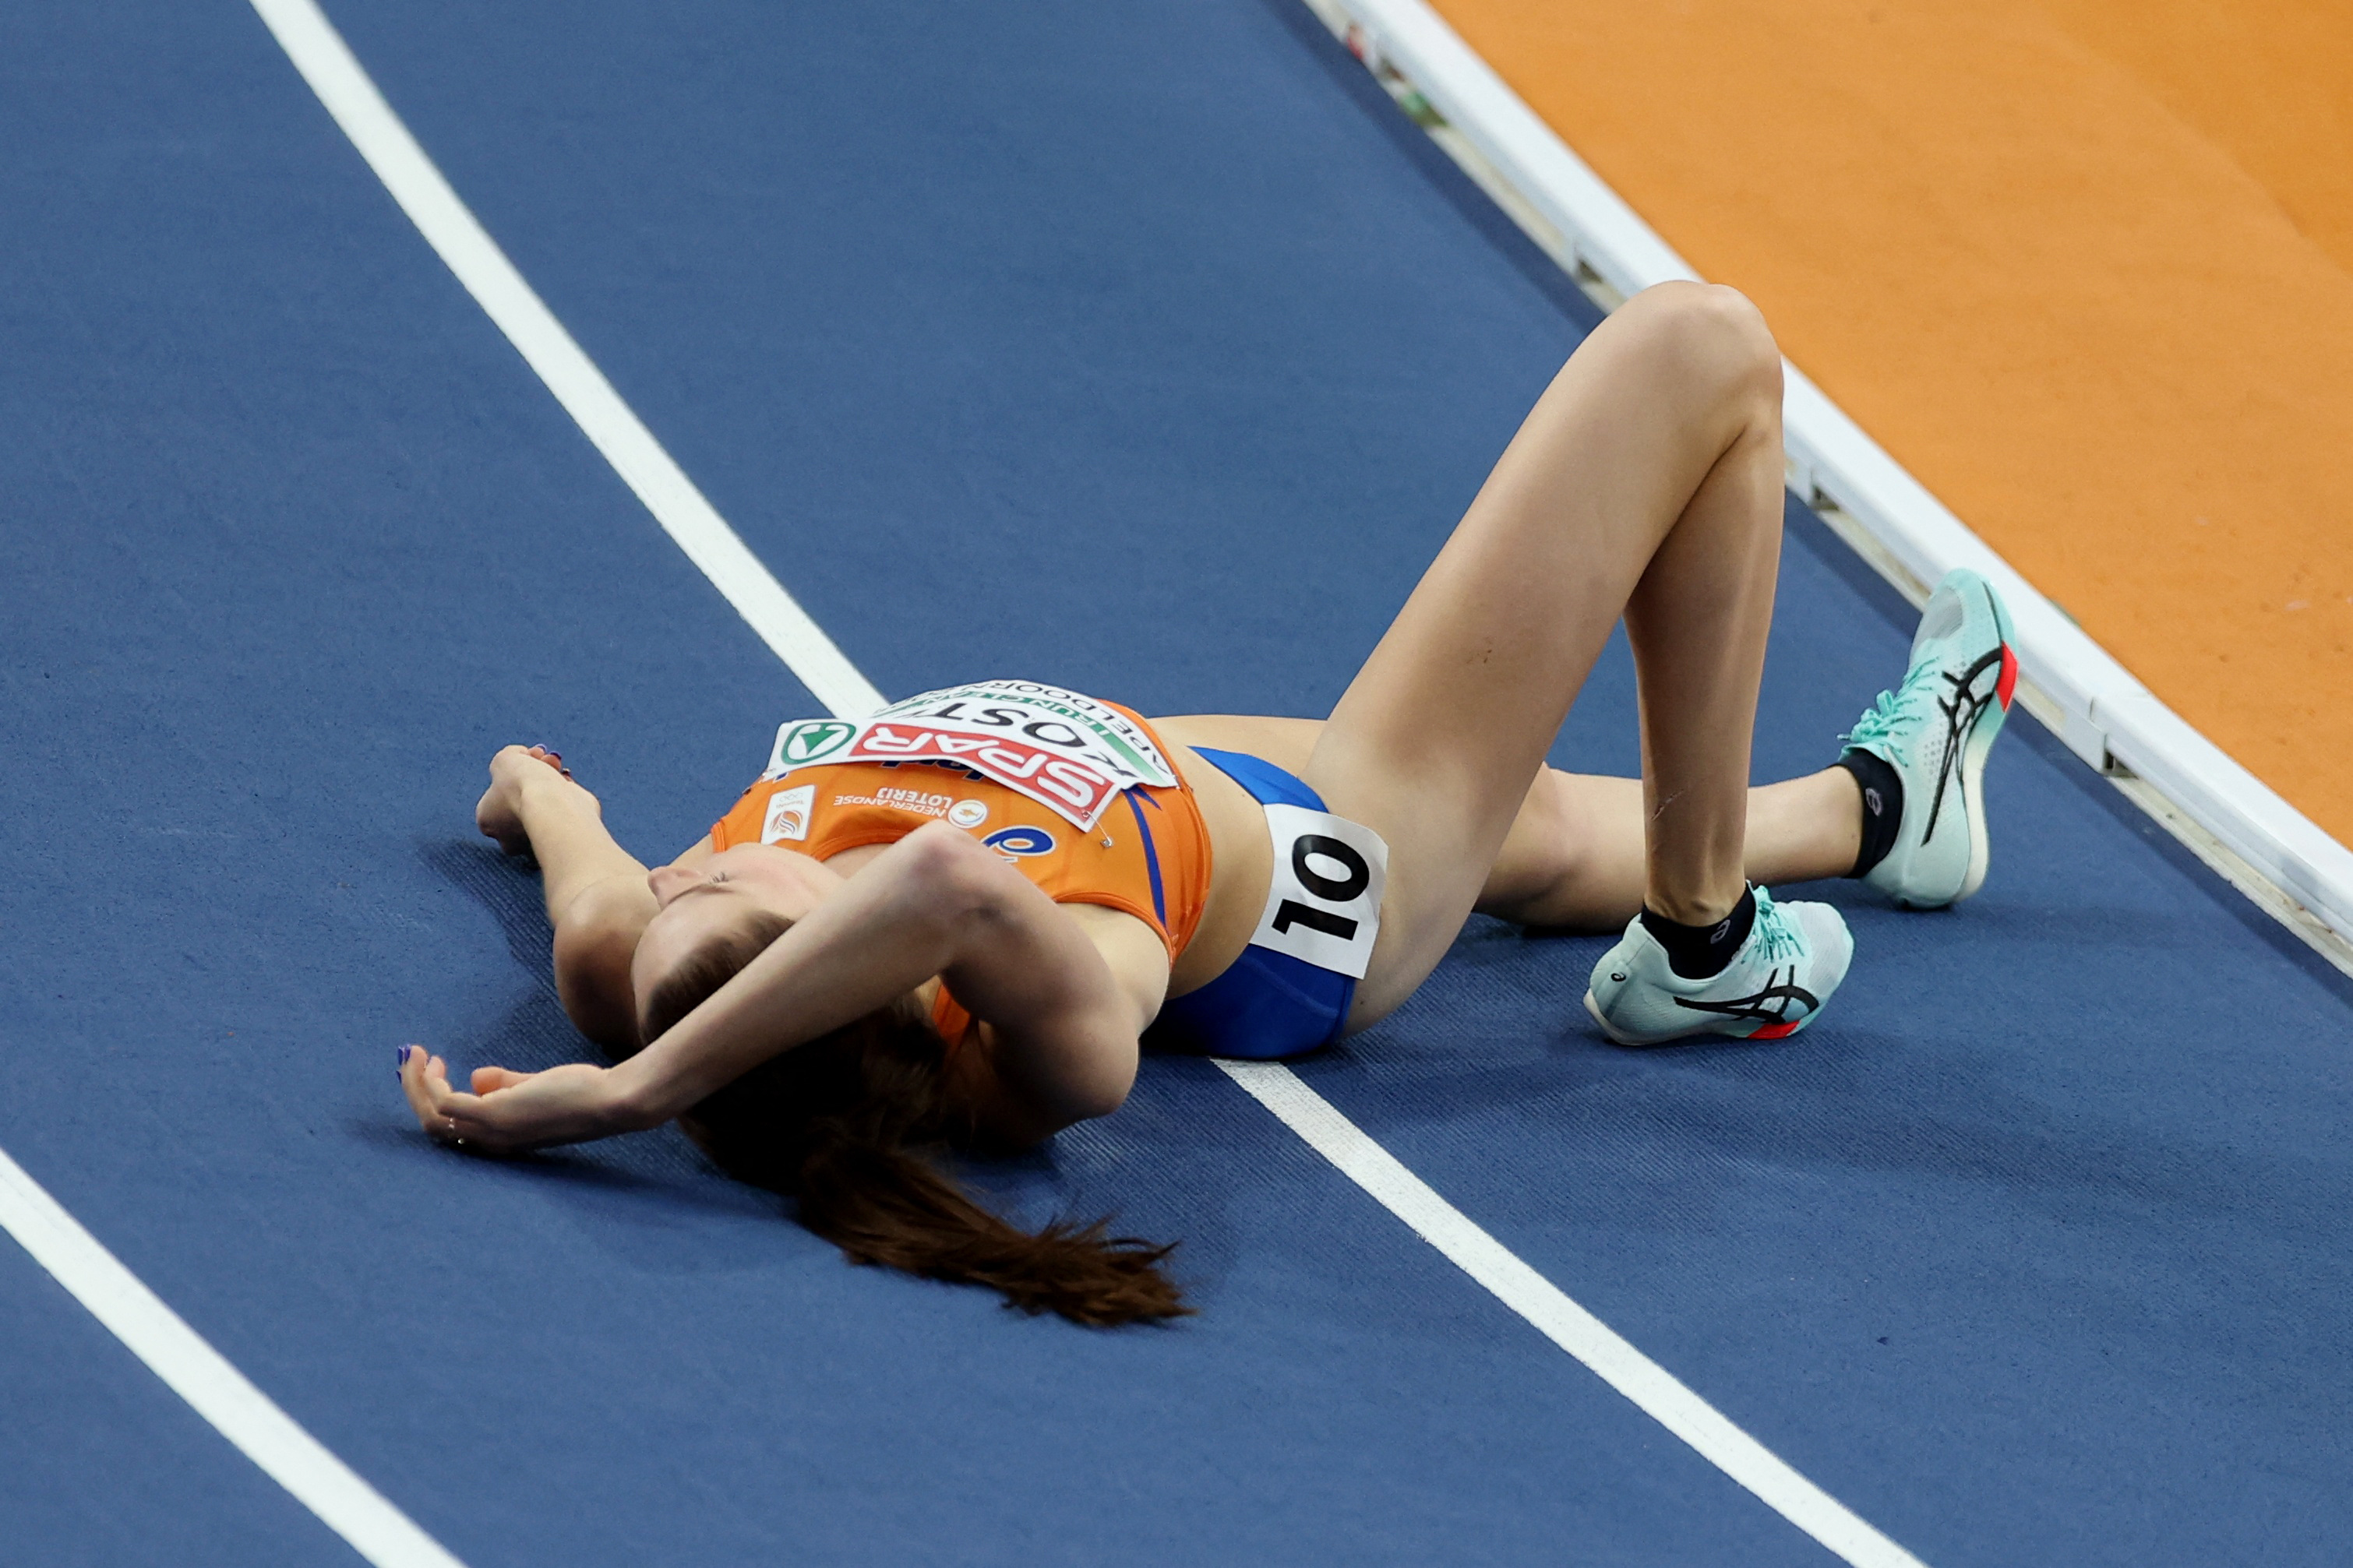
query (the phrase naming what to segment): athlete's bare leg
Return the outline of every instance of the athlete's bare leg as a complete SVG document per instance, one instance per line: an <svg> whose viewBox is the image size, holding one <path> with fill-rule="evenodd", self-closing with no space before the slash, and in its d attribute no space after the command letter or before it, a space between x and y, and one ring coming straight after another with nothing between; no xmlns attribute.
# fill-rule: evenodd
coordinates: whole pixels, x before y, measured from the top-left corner
<svg viewBox="0 0 2353 1568"><path fill-rule="evenodd" d="M1526 924L1599 931L1620 929L1641 910L1646 889L1643 789L1641 781L1567 773L1546 768L1535 780L1474 907L1480 912ZM1749 882L1770 885L1845 876L1856 863L1861 834L1861 799L1852 773L1836 767L1799 778L1748 790L1743 872Z"/></svg>
<svg viewBox="0 0 2353 1568"><path fill-rule="evenodd" d="M507 746L491 763L491 784L477 808L478 827L510 853L531 852L542 868L545 910L554 928L554 980L565 1010L582 1033L609 1051L624 1055L637 1048L637 1014L628 971L639 935L658 907L647 883L648 868L619 846L605 828L597 798L562 772L560 763L540 747Z"/></svg>
<svg viewBox="0 0 2353 1568"><path fill-rule="evenodd" d="M1638 780L1572 773L1541 769L1521 805L1474 906L1479 912L1527 924L1602 931L1621 928L1641 910L1646 881L1643 795ZM1833 767L1814 774L1748 790L1744 860L1747 880L1767 885L1842 876L1852 868L1859 849L1862 817L1859 792L1851 773ZM1155 719L1155 727L1174 741L1246 752L1296 773L1305 769L1324 724L1323 721L1232 715L1189 715Z"/></svg>
<svg viewBox="0 0 2353 1568"><path fill-rule="evenodd" d="M1644 759L1645 901L1664 917L1693 925L1719 920L1742 896L1751 731L1778 569L1783 495L1778 350L1752 305L1730 289L1676 283L1644 291L1596 328L1543 395L1444 548L1334 710L1302 775L1335 811L1379 831L1390 847L1381 932L1350 1018L1360 1028L1402 1002L1435 965L1478 900L1569 706L1621 615L1637 664Z"/></svg>

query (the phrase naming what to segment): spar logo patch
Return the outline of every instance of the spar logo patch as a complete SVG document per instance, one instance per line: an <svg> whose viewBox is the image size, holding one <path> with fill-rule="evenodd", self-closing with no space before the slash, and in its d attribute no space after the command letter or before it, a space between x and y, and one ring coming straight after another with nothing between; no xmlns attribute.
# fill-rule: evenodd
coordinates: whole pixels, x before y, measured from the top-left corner
<svg viewBox="0 0 2353 1568"><path fill-rule="evenodd" d="M1089 763L1056 753L1050 740L1041 744L990 728L971 731L939 722L920 725L875 719L860 726L855 739L839 756L842 761L906 762L941 760L958 763L1057 812L1083 830L1090 827L1120 788L1113 779Z"/></svg>
<svg viewBox="0 0 2353 1568"><path fill-rule="evenodd" d="M999 829L982 839L983 845L1009 858L1039 856L1051 853L1058 846L1055 837L1045 829L1032 826L1018 825Z"/></svg>

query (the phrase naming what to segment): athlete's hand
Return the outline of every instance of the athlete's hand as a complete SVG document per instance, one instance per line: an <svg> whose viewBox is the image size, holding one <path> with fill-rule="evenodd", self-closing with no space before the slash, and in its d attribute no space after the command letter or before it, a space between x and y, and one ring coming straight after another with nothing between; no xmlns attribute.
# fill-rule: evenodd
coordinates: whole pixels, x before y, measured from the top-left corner
<svg viewBox="0 0 2353 1568"><path fill-rule="evenodd" d="M506 853L516 856L528 852L531 847L522 811L522 791L543 781L551 774L571 784L573 776L559 754L542 745L508 745L494 755L490 764L491 784L477 806L477 826L483 835L496 840Z"/></svg>
<svg viewBox="0 0 2353 1568"><path fill-rule="evenodd" d="M402 1047L399 1072L404 1092L422 1128L438 1140L473 1152L495 1154L596 1138L618 1131L606 1069L590 1064L569 1064L536 1073L520 1073L496 1067L477 1068L471 1076L472 1093L460 1092L448 1084L447 1061L417 1046Z"/></svg>

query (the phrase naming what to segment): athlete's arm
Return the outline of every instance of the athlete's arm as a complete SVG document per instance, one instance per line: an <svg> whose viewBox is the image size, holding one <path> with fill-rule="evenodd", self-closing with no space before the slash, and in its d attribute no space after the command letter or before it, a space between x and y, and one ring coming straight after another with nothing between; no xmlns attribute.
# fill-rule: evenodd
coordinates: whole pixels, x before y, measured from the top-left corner
<svg viewBox="0 0 2353 1568"><path fill-rule="evenodd" d="M1076 927L1097 952L1127 1005L1128 1028L1117 1041L1107 1041L1093 1058L1098 1069L1116 1069L1116 1094L1083 1114L1070 1115L1056 1088L1070 1071L1065 1042L1054 1033L999 1021L1020 1016L1026 999L1018 994L998 994L1002 973L987 969L970 976L944 975L956 999L973 1013L979 1026L976 1037L951 1057L947 1068L952 1090L972 1111L976 1131L995 1143L1027 1148L1079 1120L1117 1110L1134 1079L1139 1049L1136 1040L1164 1002L1171 972L1166 945L1146 923L1105 907L1074 903L1056 906L1060 919Z"/></svg>
<svg viewBox="0 0 2353 1568"><path fill-rule="evenodd" d="M878 856L656 1042L612 1069L574 1066L526 1077L501 1075L479 1096L449 1091L438 1061L416 1060L403 1077L427 1126L491 1152L578 1140L659 1125L775 1054L826 1034L940 975L996 1036L991 1062L1002 1098L990 1131L1032 1138L1118 1108L1134 1079L1140 1033L1157 1004L1156 983L1121 978L1085 929L1013 868L956 829L937 823L919 829Z"/></svg>
<svg viewBox="0 0 2353 1568"><path fill-rule="evenodd" d="M603 822L599 799L564 770L560 757L543 747L502 747L490 763L491 783L477 808L477 826L511 855L530 852L541 868L545 909L552 926L554 979L565 1013L585 1035L615 1055L625 1055L637 1046L637 1024L628 967L639 936L659 907L647 887L647 868L614 839ZM713 852L707 836L675 863L694 865Z"/></svg>

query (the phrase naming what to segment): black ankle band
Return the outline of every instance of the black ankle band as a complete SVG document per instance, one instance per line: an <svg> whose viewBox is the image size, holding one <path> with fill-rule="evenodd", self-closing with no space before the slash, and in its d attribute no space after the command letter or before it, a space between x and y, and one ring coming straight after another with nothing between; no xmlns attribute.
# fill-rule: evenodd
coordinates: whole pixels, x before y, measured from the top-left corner
<svg viewBox="0 0 2353 1568"><path fill-rule="evenodd" d="M1854 868L1845 875L1851 879L1863 879L1885 858L1895 843L1903 818L1903 782L1894 766L1872 752L1850 749L1840 757L1836 765L1850 771L1857 782L1862 798L1862 815L1860 845Z"/></svg>
<svg viewBox="0 0 2353 1568"><path fill-rule="evenodd" d="M1754 890L1745 887L1739 902L1723 921L1708 926L1683 925L1644 908L1640 917L1643 925L1666 952L1672 972L1685 979L1704 979L1721 973L1748 938L1757 914Z"/></svg>

